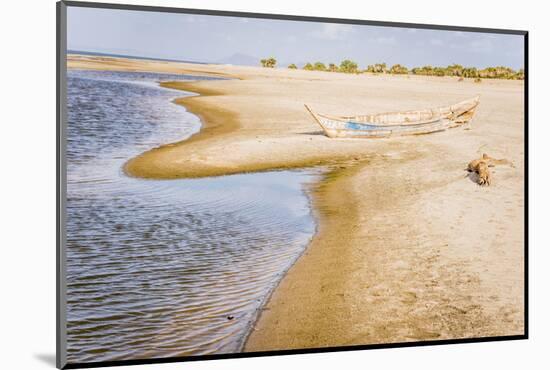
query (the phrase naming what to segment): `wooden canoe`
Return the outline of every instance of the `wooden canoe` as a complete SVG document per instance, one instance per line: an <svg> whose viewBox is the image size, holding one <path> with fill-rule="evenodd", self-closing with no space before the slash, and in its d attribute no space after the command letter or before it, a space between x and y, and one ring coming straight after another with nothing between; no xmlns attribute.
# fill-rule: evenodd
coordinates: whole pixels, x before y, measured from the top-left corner
<svg viewBox="0 0 550 370"><path fill-rule="evenodd" d="M412 111L396 112L354 116L331 116L314 112L309 106L305 105L306 108L323 130L326 136L333 138L361 137L368 138L375 138L408 135L418 135L441 131L470 122L479 103L479 95L452 105L435 108Z"/></svg>

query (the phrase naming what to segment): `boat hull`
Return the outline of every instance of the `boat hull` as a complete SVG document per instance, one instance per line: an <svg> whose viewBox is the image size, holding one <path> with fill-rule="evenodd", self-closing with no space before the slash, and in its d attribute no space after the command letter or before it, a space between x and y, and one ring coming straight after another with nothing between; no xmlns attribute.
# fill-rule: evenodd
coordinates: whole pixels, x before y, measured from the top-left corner
<svg viewBox="0 0 550 370"><path fill-rule="evenodd" d="M324 131L327 136L333 138L361 137L366 138L381 138L398 136L427 134L435 132L443 131L456 125L453 121L446 119L433 122L416 125L393 127L385 127L366 129L333 128L325 128Z"/></svg>
<svg viewBox="0 0 550 370"><path fill-rule="evenodd" d="M372 115L337 117L314 113L306 104L306 108L322 128L326 136L333 138L346 138L350 137L363 138L381 138L397 136L427 134L442 131L469 123L472 119L479 102L479 95L453 105L425 110L378 114Z"/></svg>

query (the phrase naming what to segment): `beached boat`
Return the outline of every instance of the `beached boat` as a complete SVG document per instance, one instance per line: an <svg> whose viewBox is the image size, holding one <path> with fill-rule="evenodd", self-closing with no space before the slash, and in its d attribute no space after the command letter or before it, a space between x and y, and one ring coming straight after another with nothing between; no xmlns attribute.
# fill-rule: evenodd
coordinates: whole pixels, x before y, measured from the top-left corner
<svg viewBox="0 0 550 370"><path fill-rule="evenodd" d="M377 138L394 136L426 134L445 130L454 127L463 125L471 121L479 102L479 95L452 105L429 109L355 116L331 116L314 112L309 106L305 104L306 108L328 137L335 138L361 137L370 138Z"/></svg>

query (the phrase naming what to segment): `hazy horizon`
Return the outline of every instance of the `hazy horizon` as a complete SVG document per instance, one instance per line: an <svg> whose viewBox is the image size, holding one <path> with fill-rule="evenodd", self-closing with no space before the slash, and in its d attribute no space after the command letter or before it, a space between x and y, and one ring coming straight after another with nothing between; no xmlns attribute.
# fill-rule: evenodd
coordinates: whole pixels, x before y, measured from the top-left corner
<svg viewBox="0 0 550 370"><path fill-rule="evenodd" d="M516 69L524 68L524 47L522 35L516 35L374 26L220 16L149 12L140 11L68 7L67 41L69 50L134 56L148 58L182 60L195 62L250 65L258 66L260 59L274 56L281 67L293 63L300 66L308 62L339 63L346 58L357 62L362 69L370 64L386 62L388 66L399 63L409 68L426 65L445 66L453 64L481 68L492 66L504 66Z"/></svg>

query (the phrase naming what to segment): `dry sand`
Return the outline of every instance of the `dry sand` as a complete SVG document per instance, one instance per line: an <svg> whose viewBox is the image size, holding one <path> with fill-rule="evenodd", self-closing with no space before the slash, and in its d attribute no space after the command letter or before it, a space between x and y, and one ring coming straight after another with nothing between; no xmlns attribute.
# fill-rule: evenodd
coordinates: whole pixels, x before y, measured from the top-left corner
<svg viewBox="0 0 550 370"><path fill-rule="evenodd" d="M148 71L226 76L232 80L169 83L165 86L201 94L175 101L202 118L203 130L188 140L154 149L130 160L125 171L134 176L157 178L197 177L328 164L333 170L311 191L320 229L307 250L282 280L262 310L245 346L245 351L254 351L524 334L524 113L522 81L484 80L481 84L468 80L459 82L454 78L360 75L280 69L142 61L69 56L69 68ZM481 104L469 130L459 128L430 135L384 139L330 139L324 136L302 105L307 103L320 112L344 115L431 107L455 102L476 94L481 94ZM511 159L515 166L495 167L492 187L480 188L464 171L467 163L485 152L494 157Z"/></svg>

